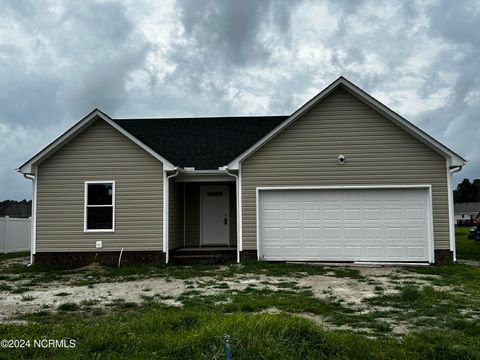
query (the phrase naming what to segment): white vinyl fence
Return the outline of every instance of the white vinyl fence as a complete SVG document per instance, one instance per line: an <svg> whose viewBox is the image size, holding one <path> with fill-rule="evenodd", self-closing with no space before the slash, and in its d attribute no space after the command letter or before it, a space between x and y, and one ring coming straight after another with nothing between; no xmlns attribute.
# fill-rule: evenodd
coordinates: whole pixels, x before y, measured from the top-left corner
<svg viewBox="0 0 480 360"><path fill-rule="evenodd" d="M0 217L0 253L6 253L17 252L30 250L31 234L31 218L11 218L7 216L5 217Z"/></svg>

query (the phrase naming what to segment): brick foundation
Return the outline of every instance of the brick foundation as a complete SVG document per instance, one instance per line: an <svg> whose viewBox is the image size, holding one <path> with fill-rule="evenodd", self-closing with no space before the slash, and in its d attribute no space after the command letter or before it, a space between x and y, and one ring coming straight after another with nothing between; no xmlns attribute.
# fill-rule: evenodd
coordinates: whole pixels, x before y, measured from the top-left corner
<svg viewBox="0 0 480 360"><path fill-rule="evenodd" d="M438 250L434 250L435 260L435 265L444 265L451 264L454 262L453 257L453 252L447 249L436 249Z"/></svg>
<svg viewBox="0 0 480 360"><path fill-rule="evenodd" d="M104 252L39 252L34 255L34 263L37 265L49 267L68 268L76 268L85 266L95 262L105 266L118 266L120 251L112 252L106 251ZM161 264L165 263L165 254L160 251L124 251L121 260L121 265L127 265L151 263Z"/></svg>
<svg viewBox="0 0 480 360"><path fill-rule="evenodd" d="M240 261L242 262L246 260L258 260L257 250L244 250L240 252Z"/></svg>

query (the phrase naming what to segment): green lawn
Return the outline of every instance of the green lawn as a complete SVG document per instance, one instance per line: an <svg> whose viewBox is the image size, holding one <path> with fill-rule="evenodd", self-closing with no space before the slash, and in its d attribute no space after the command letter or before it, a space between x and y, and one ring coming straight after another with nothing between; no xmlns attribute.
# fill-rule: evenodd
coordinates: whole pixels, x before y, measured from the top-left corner
<svg viewBox="0 0 480 360"><path fill-rule="evenodd" d="M328 331L305 319L286 314L257 314L249 312L225 312L221 309L206 309L201 306L187 305L182 310L158 305L147 305L141 308L124 310L115 315L83 318L73 315L51 316L34 325L12 325L0 327L0 338L32 339L76 339L75 349L11 349L3 350L0 357L5 358L112 359L132 358L139 359L225 359L224 333L230 335L234 359L423 359L478 359L480 347L475 327L470 326L464 332L465 324L459 324L459 330L437 330L425 331L399 338L387 337L373 339L362 335L341 331Z"/></svg>
<svg viewBox="0 0 480 360"><path fill-rule="evenodd" d="M17 252L13 253L0 253L0 261L6 260L8 259L19 258L29 256L30 252Z"/></svg>
<svg viewBox="0 0 480 360"><path fill-rule="evenodd" d="M467 236L469 232L470 227L455 227L456 241L456 245L457 257L458 259L475 260L480 260L480 241L478 241L467 239Z"/></svg>
<svg viewBox="0 0 480 360"><path fill-rule="evenodd" d="M474 260L480 260L480 241L478 241L467 239L467 237L470 227L464 226L456 226L455 229L455 236L457 240L457 259Z"/></svg>

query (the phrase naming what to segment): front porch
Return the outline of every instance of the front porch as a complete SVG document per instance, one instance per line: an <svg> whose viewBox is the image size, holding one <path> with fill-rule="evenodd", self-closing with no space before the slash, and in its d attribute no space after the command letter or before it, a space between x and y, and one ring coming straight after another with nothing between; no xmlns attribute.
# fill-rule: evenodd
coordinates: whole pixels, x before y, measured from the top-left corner
<svg viewBox="0 0 480 360"><path fill-rule="evenodd" d="M237 247L181 247L170 252L170 261L175 264L189 264L197 262L205 262L215 264L231 262L235 262L237 259Z"/></svg>
<svg viewBox="0 0 480 360"><path fill-rule="evenodd" d="M213 177L207 182L204 177L201 181L195 177L178 176L169 179L168 216L168 254L169 262L176 263L191 263L200 261L212 263L233 262L237 260L237 217L236 194L236 183L234 177L221 177L222 181L214 181L218 178Z"/></svg>

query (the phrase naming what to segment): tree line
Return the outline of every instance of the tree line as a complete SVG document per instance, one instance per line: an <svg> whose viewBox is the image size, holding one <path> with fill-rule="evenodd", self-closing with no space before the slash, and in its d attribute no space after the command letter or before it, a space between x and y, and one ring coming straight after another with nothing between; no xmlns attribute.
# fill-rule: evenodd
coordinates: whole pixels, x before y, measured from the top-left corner
<svg viewBox="0 0 480 360"><path fill-rule="evenodd" d="M469 179L465 178L462 182L459 183L454 191L454 202L458 203L459 202L480 202L480 179L474 179L471 183Z"/></svg>

